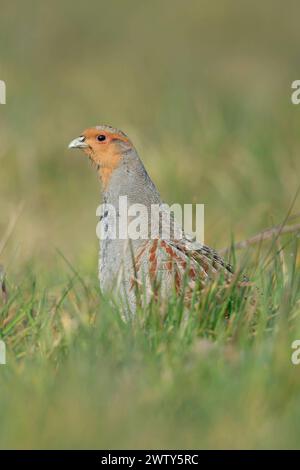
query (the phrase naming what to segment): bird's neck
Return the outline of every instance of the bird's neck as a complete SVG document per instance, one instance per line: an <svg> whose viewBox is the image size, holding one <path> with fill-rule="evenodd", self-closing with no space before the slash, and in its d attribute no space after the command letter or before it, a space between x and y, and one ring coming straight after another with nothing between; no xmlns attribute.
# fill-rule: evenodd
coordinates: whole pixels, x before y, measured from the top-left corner
<svg viewBox="0 0 300 470"><path fill-rule="evenodd" d="M129 163L123 162L113 173L107 186L102 188L102 200L101 209L98 214L101 218L98 227L103 236L100 240L100 277L101 281L104 286L117 276L123 262L127 267L132 261L131 250L127 248L130 241L131 249L137 250L144 242L144 239L131 239L128 235L128 230L132 221L135 217L134 214L138 206L133 207L133 205L143 205L144 212L140 217L140 226L149 233L149 225L151 221L150 217L152 204L161 204L160 196L156 188L139 159L132 160Z"/></svg>
<svg viewBox="0 0 300 470"><path fill-rule="evenodd" d="M136 204L142 204L148 208L152 204L158 204L161 202L160 195L137 154L135 153L136 158L132 158L128 159L124 158L118 167L113 172L108 183L106 185L102 185L102 199L104 203L113 205L117 209L119 205L120 197L126 196L129 205Z"/></svg>

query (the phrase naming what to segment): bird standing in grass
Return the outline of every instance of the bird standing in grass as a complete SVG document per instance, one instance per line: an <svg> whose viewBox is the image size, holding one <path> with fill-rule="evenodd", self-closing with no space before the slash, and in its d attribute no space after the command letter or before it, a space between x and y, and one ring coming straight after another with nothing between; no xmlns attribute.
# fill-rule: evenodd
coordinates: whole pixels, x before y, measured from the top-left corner
<svg viewBox="0 0 300 470"><path fill-rule="evenodd" d="M158 191L149 176L135 148L130 140L122 131L104 125L87 129L69 144L69 148L82 149L94 166L101 180L103 204L99 223L101 232L107 235L100 241L99 270L100 287L103 293L111 292L122 304L123 311L128 315L134 313L139 302L147 303L152 298L167 298L173 290L180 294L184 290L185 299L189 299L195 289L201 289L221 272L227 281L232 277L232 268L211 248L194 241L181 231L174 219L165 210ZM116 236L115 228L121 220L120 198L126 196L128 207L136 203L147 210L140 218L144 236L137 239ZM151 214L153 204L161 208L155 239L149 237ZM169 238L165 238L163 234L166 224L171 225ZM126 226L134 219L128 210Z"/></svg>

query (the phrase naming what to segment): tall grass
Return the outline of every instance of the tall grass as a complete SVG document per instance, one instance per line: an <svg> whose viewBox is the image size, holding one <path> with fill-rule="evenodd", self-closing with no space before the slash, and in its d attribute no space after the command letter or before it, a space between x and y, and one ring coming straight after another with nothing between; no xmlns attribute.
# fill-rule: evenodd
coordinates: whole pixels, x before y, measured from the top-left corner
<svg viewBox="0 0 300 470"><path fill-rule="evenodd" d="M71 270L68 282L54 294L37 287L38 281L29 275L20 286L9 283L10 300L1 310L2 338L8 347L7 366L1 366L1 391L0 412L3 425L0 432L1 447L52 448L122 448L126 447L177 448L299 447L299 376L296 366L291 363L291 342L299 337L300 275L295 268L296 242L290 240L290 252L282 259L275 251L271 255L271 263L267 269L249 265L248 269L256 269L255 286L240 288L236 285L226 291L216 282L191 306L187 316L180 298L173 296L167 305L151 304L125 324L119 312L101 295L95 282L83 279Z"/></svg>

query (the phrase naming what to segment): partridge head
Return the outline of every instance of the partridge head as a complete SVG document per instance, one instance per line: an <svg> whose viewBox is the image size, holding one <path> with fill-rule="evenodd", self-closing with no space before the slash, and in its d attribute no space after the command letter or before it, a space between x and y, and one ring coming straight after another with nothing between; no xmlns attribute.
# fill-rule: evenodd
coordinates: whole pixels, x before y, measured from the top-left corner
<svg viewBox="0 0 300 470"><path fill-rule="evenodd" d="M73 148L82 149L84 153L88 156L90 160L95 167L100 177L104 188L108 186L112 173L123 163L124 165L124 160L130 158L130 155L134 148L132 143L126 135L121 131L105 125L86 129L79 137L75 139L69 144L69 148Z"/></svg>

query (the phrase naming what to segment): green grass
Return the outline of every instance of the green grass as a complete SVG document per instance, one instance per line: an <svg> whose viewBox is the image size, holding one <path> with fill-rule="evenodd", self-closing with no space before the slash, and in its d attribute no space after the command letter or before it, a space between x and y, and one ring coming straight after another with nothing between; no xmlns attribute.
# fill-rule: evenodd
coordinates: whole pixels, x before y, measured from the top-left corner
<svg viewBox="0 0 300 470"><path fill-rule="evenodd" d="M90 125L105 123L121 128L131 136L151 176L167 203L205 203L205 243L217 249L229 246L232 238L239 241L285 219L299 185L300 163L300 108L291 104L291 83L299 77L299 4L295 2L225 0L218 7L209 0L154 0L148 3L137 0L103 0L35 2L17 0L0 6L0 79L7 82L7 104L0 107L0 243L21 202L24 208L4 249L0 251L0 263L5 267L9 292L8 304L0 303L0 333L7 345L7 366L0 366L0 447L73 447L201 447L299 447L300 367L291 365L291 341L300 338L299 261L296 236L282 237L283 255L278 254L279 244L268 242L260 252L258 247L236 253L236 266L242 266L259 288L260 295L237 290L219 294L217 285L201 297L184 322L180 300L172 299L166 309L153 305L125 325L106 299L101 298L97 278L98 242L95 235L96 211L100 199L98 182L83 156L67 150L68 143ZM299 197L292 208L294 213L300 212Z"/></svg>
<svg viewBox="0 0 300 470"><path fill-rule="evenodd" d="M36 279L28 277L20 286L9 285L10 301L1 309L2 336L8 347L7 366L1 366L0 385L1 390L0 413L2 424L0 434L1 447L36 448L150 448L234 448L299 447L299 404L300 378L297 367L291 363L291 341L300 337L300 271L295 269L296 255L296 241L289 240L289 249L284 260L273 251L267 270L256 265L256 274L251 275L260 291L253 287L221 289L221 280L199 298L184 316L181 298L171 298L168 305L151 304L131 321L124 324L117 310L101 297L97 285L71 272L69 280L54 295L39 287Z"/></svg>

